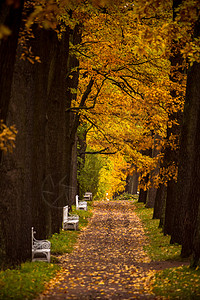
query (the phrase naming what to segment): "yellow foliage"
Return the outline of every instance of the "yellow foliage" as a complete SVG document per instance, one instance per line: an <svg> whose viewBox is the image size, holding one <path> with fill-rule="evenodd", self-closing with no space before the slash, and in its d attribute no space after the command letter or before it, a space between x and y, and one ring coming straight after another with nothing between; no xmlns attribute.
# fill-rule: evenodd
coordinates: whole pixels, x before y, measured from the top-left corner
<svg viewBox="0 0 200 300"><path fill-rule="evenodd" d="M116 192L120 192L123 191L126 183L126 174L125 170L127 169L127 164L123 157L119 152L115 155L109 156L107 163L101 170L100 175L100 183L98 184L105 186L107 195L106 197L110 199L113 197Z"/></svg>
<svg viewBox="0 0 200 300"><path fill-rule="evenodd" d="M12 151L15 146L15 139L17 134L17 130L16 130L15 126L13 126L7 127L3 122L3 120L1 120L0 123L0 150L2 150L4 152L12 152Z"/></svg>
<svg viewBox="0 0 200 300"><path fill-rule="evenodd" d="M110 186L108 190L111 196L115 188L118 192L124 185L122 178L124 164L126 160L126 167L136 165L138 169L144 176L156 168L163 155L162 151L166 145L170 145L174 149L178 148L177 137L172 136L166 141L166 129L177 124L177 120L171 120L170 116L183 110L186 81L186 76L180 72L180 66L171 66L170 59L172 50L183 55L183 68L187 67L187 59L191 63L199 60L199 52L200 46L199 39L193 39L194 24L199 17L198 2L194 0L184 1L177 11L177 18L173 21L172 1L148 0L135 0L133 4L126 1L94 0L87 1L79 0L36 0L34 10L27 20L26 30L31 35L31 26L34 21L46 28L53 28L58 34L59 38L62 38L62 33L68 25L72 30L78 23L83 40L77 45L70 44L70 53L76 55L79 60L79 84L72 104L72 108L81 115L82 122L89 123L91 127L88 136L88 143L94 150L109 149L108 152L115 153L110 158L109 175L107 170L102 171L102 180L109 178ZM82 96L91 80L95 81L84 105L80 107ZM145 155L145 151L155 147L160 150L160 154L155 159ZM26 53L31 63L39 61L39 57L33 59L30 48ZM169 172L170 176L176 177L176 168L171 166ZM159 136L160 141L155 145L155 136ZM158 183L159 177L155 175L154 182Z"/></svg>

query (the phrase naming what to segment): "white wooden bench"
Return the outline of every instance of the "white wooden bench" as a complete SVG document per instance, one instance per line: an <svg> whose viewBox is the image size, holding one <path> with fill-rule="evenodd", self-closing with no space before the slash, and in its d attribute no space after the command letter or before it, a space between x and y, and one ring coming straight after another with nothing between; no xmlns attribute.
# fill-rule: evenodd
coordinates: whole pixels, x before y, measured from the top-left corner
<svg viewBox="0 0 200 300"><path fill-rule="evenodd" d="M88 201L92 201L92 193L90 192L86 192L84 195L84 200Z"/></svg>
<svg viewBox="0 0 200 300"><path fill-rule="evenodd" d="M80 202L79 197L80 196L76 195L76 210L82 209L86 211L87 211L87 202L85 201L81 201Z"/></svg>
<svg viewBox="0 0 200 300"><path fill-rule="evenodd" d="M35 239L34 235L36 232L35 233L33 226L32 228L32 261L46 261L50 263L50 249L51 245L50 241L46 240L39 240Z"/></svg>
<svg viewBox="0 0 200 300"><path fill-rule="evenodd" d="M68 206L64 206L66 207L63 207L63 229L66 230L71 229L78 230L79 220L79 216L77 215L68 215Z"/></svg>

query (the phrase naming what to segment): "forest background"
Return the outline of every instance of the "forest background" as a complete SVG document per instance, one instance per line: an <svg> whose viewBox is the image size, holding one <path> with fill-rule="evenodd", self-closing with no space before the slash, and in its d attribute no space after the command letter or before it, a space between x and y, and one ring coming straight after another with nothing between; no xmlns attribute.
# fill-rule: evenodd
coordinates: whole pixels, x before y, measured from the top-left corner
<svg viewBox="0 0 200 300"><path fill-rule="evenodd" d="M139 201L146 203L146 207L154 207L154 218L160 218L165 234L171 235L171 242L182 244L182 257L192 256L192 265L198 265L200 256L200 165L200 136L199 131L200 113L199 16L200 2L196 0L185 1L177 0L172 1L144 0L129 1L83 0L41 0L35 1L7 0L0 3L0 113L1 124L0 143L1 152L0 181L0 228L1 254L14 265L31 257L31 227L34 226L40 236L45 238L60 230L62 223L62 207L67 204L73 204L77 193L81 196L87 191L92 191L94 199L111 198L124 191L131 193L139 193Z"/></svg>

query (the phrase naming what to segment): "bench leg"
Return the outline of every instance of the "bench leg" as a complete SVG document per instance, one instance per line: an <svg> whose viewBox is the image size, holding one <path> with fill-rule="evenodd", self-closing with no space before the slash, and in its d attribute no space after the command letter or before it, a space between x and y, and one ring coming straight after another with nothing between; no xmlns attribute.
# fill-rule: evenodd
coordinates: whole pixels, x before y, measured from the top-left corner
<svg viewBox="0 0 200 300"><path fill-rule="evenodd" d="M50 262L50 252L48 252L47 255L47 260L49 264Z"/></svg>

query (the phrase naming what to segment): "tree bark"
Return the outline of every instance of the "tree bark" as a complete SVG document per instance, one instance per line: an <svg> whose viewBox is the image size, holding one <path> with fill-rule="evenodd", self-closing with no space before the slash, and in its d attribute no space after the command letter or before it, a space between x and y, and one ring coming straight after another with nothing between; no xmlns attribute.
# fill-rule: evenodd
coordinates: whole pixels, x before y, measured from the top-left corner
<svg viewBox="0 0 200 300"><path fill-rule="evenodd" d="M173 240L178 241L182 244L182 256L184 257L189 256L192 252L192 248L194 232L196 228L196 236L198 227L197 220L197 216L199 205L200 186L199 167L199 156L200 150L199 145L200 100L200 89L199 85L200 79L200 63L194 63L192 67L189 68L188 73L186 97L183 125L181 134L180 153L180 158L178 178L177 201L177 205L176 209L177 213L174 224L175 228L172 236Z"/></svg>
<svg viewBox="0 0 200 300"><path fill-rule="evenodd" d="M165 207L166 198L167 192L167 188L164 184L160 184L157 190L155 201L153 217L153 219L160 219L164 217Z"/></svg>
<svg viewBox="0 0 200 300"><path fill-rule="evenodd" d="M127 184L125 190L127 193L131 194L135 195L133 194L137 194L138 188L138 183L139 175L136 170L135 170L132 175L128 175L127 178Z"/></svg>
<svg viewBox="0 0 200 300"><path fill-rule="evenodd" d="M140 189L138 202L144 202L142 203L146 204L147 195L147 191L146 191L142 189Z"/></svg>
<svg viewBox="0 0 200 300"><path fill-rule="evenodd" d="M147 192L146 204L145 207L148 208L153 208L155 203L156 194L157 192L157 188L153 187L150 187Z"/></svg>
<svg viewBox="0 0 200 300"><path fill-rule="evenodd" d="M15 123L18 129L18 133L16 143L16 148L13 155L4 155L1 170L1 201L2 205L1 214L3 217L1 221L6 243L6 254L13 263L23 261L31 258L31 225L37 230L37 238L41 239L46 238L50 233L58 232L62 224L62 209L66 201L66 184L65 180L66 174L70 173L70 168L67 169L67 129L69 125L66 118L66 93L67 87L66 72L68 64L69 34L68 29L63 35L62 39L58 40L57 34L50 30L39 29L34 27L35 39L30 41L33 53L41 58L41 63L32 64L27 61L17 60L13 82L11 102L9 108L9 123ZM20 49L18 57L20 56Z"/></svg>
<svg viewBox="0 0 200 300"><path fill-rule="evenodd" d="M157 192L157 188L154 187L152 177L159 174L159 171L160 163L158 162L156 167L155 168L151 173L149 177L150 177L149 179L151 183L152 186L148 189L147 193L146 206L148 208L153 208L155 204L155 201ZM156 133L154 136L154 145L152 149L151 157L154 158L158 156L159 152L157 149L157 147L160 142L160 138Z"/></svg>
<svg viewBox="0 0 200 300"><path fill-rule="evenodd" d="M164 234L172 234L174 230L174 224L173 226L175 214L177 213L175 209L177 198L176 200L177 184L175 179L170 179L167 185L167 190L166 207L165 211L164 230ZM177 82L177 78L179 78L179 75L183 73L182 65L183 61L182 57L179 51L176 46L175 40L171 50L172 54L170 59L172 68L170 78L173 82ZM181 110L176 112L169 115L169 119L172 123L172 126L168 127L167 134L168 140L171 135L174 136L180 136L180 126L173 123L173 121L177 121L180 125L182 121L182 114ZM165 165L167 166L173 163L178 168L179 149L172 149L170 145L168 145L165 151ZM176 17L176 10L183 0L173 0L173 21ZM171 94L175 102L176 96L176 91L172 90ZM172 244L174 242L172 238L171 240ZM176 241L179 242L181 241Z"/></svg>
<svg viewBox="0 0 200 300"><path fill-rule="evenodd" d="M174 220L174 228L172 236L172 241L182 244L182 256L185 257L189 256L192 252L192 242L195 229L197 225L197 216L199 204L199 180L197 167L199 159L199 125L200 103L200 89L199 85L200 77L200 64L196 62L191 66L190 66L187 73L186 96L184 108L183 125L182 123L180 142L179 168L178 175L177 194L175 211L176 213ZM195 25L194 32L194 38L199 37L200 27L200 20L198 20Z"/></svg>
<svg viewBox="0 0 200 300"><path fill-rule="evenodd" d="M67 81L66 104L66 121L69 126L67 127L67 131L66 135L67 139L67 147L66 151L67 157L67 170L70 170L66 177L68 189L67 190L67 200L70 205L75 204L75 196L77 193L77 135L77 131L79 124L79 119L80 117L78 113L75 113L70 110L72 101L76 99L77 95L72 93L70 89L77 89L78 83L79 73L78 69L79 65L79 61L75 55L69 55L68 61L67 72L70 76L67 77ZM70 40L75 46L81 42L81 29L79 25L76 25L73 31L70 29Z"/></svg>

